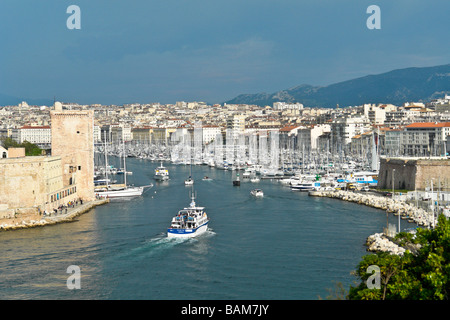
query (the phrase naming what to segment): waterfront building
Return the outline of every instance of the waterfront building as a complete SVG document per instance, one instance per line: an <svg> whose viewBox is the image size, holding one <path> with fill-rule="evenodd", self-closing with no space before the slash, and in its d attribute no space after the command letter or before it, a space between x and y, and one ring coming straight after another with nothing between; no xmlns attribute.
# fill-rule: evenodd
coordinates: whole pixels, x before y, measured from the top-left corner
<svg viewBox="0 0 450 320"><path fill-rule="evenodd" d="M385 154L389 156L406 156L415 157L438 156L442 156L446 154L448 149L446 145L450 131L450 122L424 122L420 123L414 123L407 125L402 129L397 129L386 131L386 147Z"/></svg>
<svg viewBox="0 0 450 320"><path fill-rule="evenodd" d="M5 210L0 211L0 218L9 217L15 213L37 213L39 210L42 214L46 210L49 212L55 208L70 201L76 200L79 196L76 184L66 185L63 180L63 164L61 156L34 156L32 157L19 157L0 159L0 204Z"/></svg>
<svg viewBox="0 0 450 320"><path fill-rule="evenodd" d="M433 186L434 191L450 192L450 159L442 158L433 158L435 159L425 158L399 157L397 158L382 158L380 162L380 168L378 178L378 183L377 188L383 189L406 190L416 190L421 191L428 190Z"/></svg>
<svg viewBox="0 0 450 320"><path fill-rule="evenodd" d="M52 149L52 156L60 156L62 165L63 186L76 186L78 191L78 196L87 202L95 199L94 192L94 142L93 138L94 118L94 112L91 110L84 110L80 111L74 110L67 110L63 111L60 104L55 103L55 110L51 111Z"/></svg>

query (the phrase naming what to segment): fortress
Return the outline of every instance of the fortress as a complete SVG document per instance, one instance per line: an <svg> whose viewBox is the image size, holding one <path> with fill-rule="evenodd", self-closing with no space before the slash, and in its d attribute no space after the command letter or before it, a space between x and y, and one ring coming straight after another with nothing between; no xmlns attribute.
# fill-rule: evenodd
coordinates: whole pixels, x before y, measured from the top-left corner
<svg viewBox="0 0 450 320"><path fill-rule="evenodd" d="M52 145L51 156L40 156L26 157L23 152L9 152L7 158L0 158L0 219L13 217L19 214L36 214L52 210L75 200L91 201L95 199L93 176L94 172L93 111L77 111L63 110L60 103L56 102L55 107L51 114L51 123Z"/></svg>
<svg viewBox="0 0 450 320"><path fill-rule="evenodd" d="M446 192L450 192L450 160L441 158L437 159L415 158L382 158L380 162L380 168L378 178L378 189L392 189L393 185L395 190L408 190L413 191L415 190L422 191L433 186L434 190L439 190Z"/></svg>

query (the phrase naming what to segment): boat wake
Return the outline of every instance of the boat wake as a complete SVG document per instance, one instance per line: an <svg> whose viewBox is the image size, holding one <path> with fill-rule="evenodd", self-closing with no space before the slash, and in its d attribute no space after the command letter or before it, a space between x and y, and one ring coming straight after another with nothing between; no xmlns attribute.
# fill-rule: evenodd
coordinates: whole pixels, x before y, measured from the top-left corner
<svg viewBox="0 0 450 320"><path fill-rule="evenodd" d="M184 243L190 243L195 244L202 241L202 239L210 238L216 235L215 231L209 229L202 234L194 238L168 238L166 233L162 233L148 240L147 240L137 247L131 249L124 253L119 255L116 259L142 260L155 255L161 254L175 247Z"/></svg>
<svg viewBox="0 0 450 320"><path fill-rule="evenodd" d="M119 258L123 258L137 260L143 259L160 253L170 249L176 246L185 242L189 241L191 239L177 238L167 238L166 234L161 233L155 237L145 241L138 246L129 250L125 253L121 254Z"/></svg>

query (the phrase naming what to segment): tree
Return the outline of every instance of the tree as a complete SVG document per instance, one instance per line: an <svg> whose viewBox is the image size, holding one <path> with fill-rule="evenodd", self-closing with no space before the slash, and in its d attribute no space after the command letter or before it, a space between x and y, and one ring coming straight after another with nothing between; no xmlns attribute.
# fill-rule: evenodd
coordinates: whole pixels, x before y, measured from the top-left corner
<svg viewBox="0 0 450 320"><path fill-rule="evenodd" d="M41 149L36 145L27 141L25 141L21 144L20 144L8 136L7 138L3 138L1 141L2 146L7 149L10 148L18 148L22 147L25 148L25 155L28 156L38 156L42 154L42 149Z"/></svg>
<svg viewBox="0 0 450 320"><path fill-rule="evenodd" d="M358 265L355 274L361 281L357 287L350 287L348 298L358 300L406 299L411 300L448 300L450 288L450 221L444 215L440 215L435 229L418 229L415 238L405 234L401 236L404 243L409 241L421 247L413 253L407 250L403 256L392 255L388 253L379 253L366 255ZM380 271L381 285L379 289L368 289L367 282L371 274L367 272L367 268L374 265L378 266Z"/></svg>

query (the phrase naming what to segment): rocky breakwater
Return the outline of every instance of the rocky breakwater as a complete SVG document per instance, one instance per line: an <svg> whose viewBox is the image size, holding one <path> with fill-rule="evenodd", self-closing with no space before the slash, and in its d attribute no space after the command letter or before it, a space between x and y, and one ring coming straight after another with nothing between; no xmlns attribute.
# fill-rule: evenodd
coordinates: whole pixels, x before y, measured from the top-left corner
<svg viewBox="0 0 450 320"><path fill-rule="evenodd" d="M82 214L87 212L93 208L99 205L109 202L109 199L101 199L99 200L91 201L67 210L67 213L62 214L54 216L40 216L40 220L39 218L26 217L22 218L18 217L11 219L6 220L6 223L4 218L0 224L0 231L6 231L29 228L46 226L55 224L60 223L73 221L76 217ZM11 222L7 221L11 220Z"/></svg>
<svg viewBox="0 0 450 320"><path fill-rule="evenodd" d="M398 255L402 255L404 254L406 250L388 239L383 233L377 233L368 237L366 242L367 248L368 246L367 251L376 252L388 252L392 254Z"/></svg>
<svg viewBox="0 0 450 320"><path fill-rule="evenodd" d="M342 200L356 203L384 210L388 212L396 215L398 214L405 218L414 222L418 225L426 227L429 227L433 225L433 214L402 201L396 201L391 198L370 194L339 190L334 190L332 191L322 191L314 193L314 196L334 198Z"/></svg>

